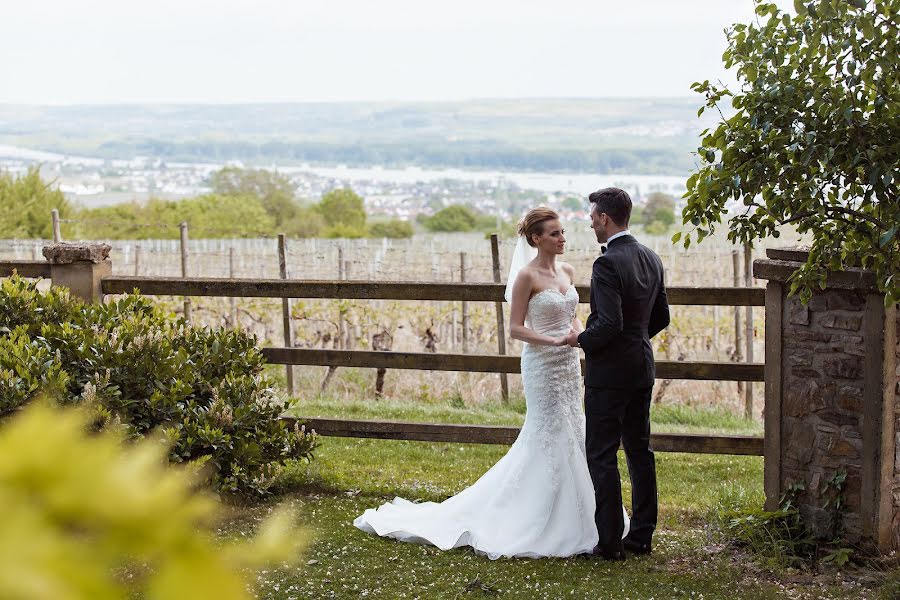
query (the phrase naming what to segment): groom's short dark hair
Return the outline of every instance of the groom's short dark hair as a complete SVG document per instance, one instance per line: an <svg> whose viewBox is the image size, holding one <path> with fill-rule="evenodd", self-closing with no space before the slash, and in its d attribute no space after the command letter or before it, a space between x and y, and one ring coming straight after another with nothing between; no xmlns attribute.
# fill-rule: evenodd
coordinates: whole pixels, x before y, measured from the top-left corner
<svg viewBox="0 0 900 600"><path fill-rule="evenodd" d="M598 213L605 213L619 226L625 227L629 224L632 208L632 202L630 197L627 192L621 189L613 187L608 187L589 194L589 199L591 203L596 205L596 209Z"/></svg>

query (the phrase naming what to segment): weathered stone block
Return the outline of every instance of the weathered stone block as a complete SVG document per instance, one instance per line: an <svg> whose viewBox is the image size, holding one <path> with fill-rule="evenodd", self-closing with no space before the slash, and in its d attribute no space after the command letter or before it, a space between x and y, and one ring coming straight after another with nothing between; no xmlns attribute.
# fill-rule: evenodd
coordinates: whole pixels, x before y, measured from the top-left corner
<svg viewBox="0 0 900 600"><path fill-rule="evenodd" d="M860 450L856 445L845 439L839 439L837 440L833 440L829 446L828 451L831 456L842 457L852 459L857 459L860 455Z"/></svg>
<svg viewBox="0 0 900 600"><path fill-rule="evenodd" d="M823 369L826 374L832 377L844 379L860 379L863 374L863 363L860 357L854 356L846 358L830 358L823 361Z"/></svg>
<svg viewBox="0 0 900 600"><path fill-rule="evenodd" d="M811 311L816 312L821 312L825 310L827 306L825 296L816 294L809 301L807 305Z"/></svg>
<svg viewBox="0 0 900 600"><path fill-rule="evenodd" d="M859 313L854 315L840 314L831 312L822 315L820 323L824 328L841 329L853 331L857 331L861 328L862 317Z"/></svg>
<svg viewBox="0 0 900 600"><path fill-rule="evenodd" d="M794 349L787 353L787 359L792 367L808 367L813 365L813 354L811 351L798 349Z"/></svg>
<svg viewBox="0 0 900 600"><path fill-rule="evenodd" d="M859 310L865 305L865 299L864 295L858 292L849 290L830 290L823 295L826 305L826 310Z"/></svg>
<svg viewBox="0 0 900 600"><path fill-rule="evenodd" d="M826 407L825 396L828 392L827 388L823 389L815 379L794 379L787 387L784 398L784 414L794 417L803 417Z"/></svg>
<svg viewBox="0 0 900 600"><path fill-rule="evenodd" d="M785 331L784 344L789 347L794 346L802 346L809 343L827 343L831 341L832 335L826 332L805 330L807 329L794 328Z"/></svg>
<svg viewBox="0 0 900 600"><path fill-rule="evenodd" d="M830 349L835 352L841 352L856 356L864 356L866 351L865 346L865 341L863 337L858 335L833 335L830 344Z"/></svg>
<svg viewBox="0 0 900 600"><path fill-rule="evenodd" d="M798 300L794 300L789 303L787 308L788 314L788 319L791 324L800 325L809 325L810 321L810 311L808 306L804 305Z"/></svg>
<svg viewBox="0 0 900 600"><path fill-rule="evenodd" d="M786 457L795 461L801 466L807 465L812 458L815 446L816 432L813 426L809 422L793 419L785 419L785 426L786 439L791 440L785 452Z"/></svg>
<svg viewBox="0 0 900 600"><path fill-rule="evenodd" d="M848 413L831 408L821 410L818 414L822 419L830 424L840 427L857 427L860 422L860 415L858 414Z"/></svg>
<svg viewBox="0 0 900 600"><path fill-rule="evenodd" d="M850 412L862 413L863 405L863 393L860 385L842 385L838 387L836 395L836 405L843 410Z"/></svg>
<svg viewBox="0 0 900 600"><path fill-rule="evenodd" d="M77 262L88 262L96 264L101 263L108 258L111 246L107 244L63 243L57 243L43 247L42 252L45 258L50 262L57 265L69 264Z"/></svg>

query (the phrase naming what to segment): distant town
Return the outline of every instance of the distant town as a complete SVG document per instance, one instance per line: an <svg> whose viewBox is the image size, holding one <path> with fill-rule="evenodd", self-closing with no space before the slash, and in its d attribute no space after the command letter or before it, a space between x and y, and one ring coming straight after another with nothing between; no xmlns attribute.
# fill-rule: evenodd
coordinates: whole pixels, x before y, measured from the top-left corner
<svg viewBox="0 0 900 600"><path fill-rule="evenodd" d="M429 215L450 204L468 204L483 213L506 217L519 215L529 207L541 203L564 208L575 217L581 211L576 209L590 191L606 185L616 185L628 190L638 204L650 192L661 191L678 198L684 193L684 179L672 176L486 172L452 169L391 168L302 165L298 166L252 165L252 167L276 170L289 177L294 184L298 197L316 201L333 188L351 187L364 198L368 214L413 221L418 215ZM70 199L84 207L91 207L145 200L152 197L171 200L210 193L209 177L224 166L251 167L236 160L221 164L207 163L168 162L156 157L137 157L126 160L71 156L10 146L0 146L0 170L16 174L23 173L32 165L39 163L44 180L53 182Z"/></svg>

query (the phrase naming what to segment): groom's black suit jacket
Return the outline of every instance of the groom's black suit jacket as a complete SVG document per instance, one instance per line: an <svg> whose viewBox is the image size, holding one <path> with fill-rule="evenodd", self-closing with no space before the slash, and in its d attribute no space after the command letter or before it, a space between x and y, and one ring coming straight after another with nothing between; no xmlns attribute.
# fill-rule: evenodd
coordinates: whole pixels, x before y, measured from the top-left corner
<svg viewBox="0 0 900 600"><path fill-rule="evenodd" d="M578 340L585 353L585 386L624 389L652 388L655 377L654 359L650 339L667 326L670 321L662 261L652 250L638 243L634 237L626 235L610 241L606 251L594 262L591 283L590 314L584 331L579 335Z"/></svg>

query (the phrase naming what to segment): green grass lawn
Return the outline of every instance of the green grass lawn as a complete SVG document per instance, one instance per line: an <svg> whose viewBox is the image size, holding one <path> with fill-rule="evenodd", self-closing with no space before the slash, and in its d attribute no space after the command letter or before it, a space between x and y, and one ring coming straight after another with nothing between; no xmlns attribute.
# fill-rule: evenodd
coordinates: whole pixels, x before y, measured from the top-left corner
<svg viewBox="0 0 900 600"><path fill-rule="evenodd" d="M290 413L296 416L376 420L399 420L438 423L505 425L521 426L525 415L525 405L522 399L512 399L511 403L505 406L499 403L469 407L454 404L452 400L429 403L388 399L378 400L338 400L325 397L298 400ZM660 432L700 433L762 436L762 423L755 421L749 421L727 410L698 409L679 405L652 406L651 417L653 429Z"/></svg>
<svg viewBox="0 0 900 600"><path fill-rule="evenodd" d="M233 516L221 529L224 538L247 535L277 501L295 505L301 524L311 532L315 540L299 567L284 567L256 572L256 592L260 598L279 600L310 598L627 598L631 599L704 598L875 598L875 593L834 573L817 578L760 572L747 557L722 544L709 522L720 507L762 505L762 458L671 453L657 453L661 512L653 555L613 564L582 559L503 559L492 561L465 548L442 553L431 547L402 543L365 534L352 526L353 519L367 509L399 495L411 499L440 501L470 485L508 450L503 446L332 438L324 438L313 463L294 463L277 478L275 499L258 505L235 507ZM446 406L417 406L395 402L363 403L320 400L302 403L297 412L309 416L398 419L464 423L519 424L523 416L520 408L463 409ZM697 431L706 430L759 435L759 426L723 413L710 413L684 408L655 409L656 430ZM629 494L624 460L620 465L625 481L626 502Z"/></svg>

